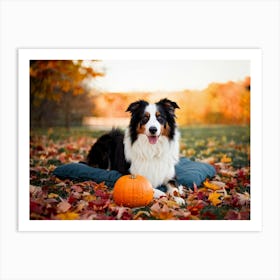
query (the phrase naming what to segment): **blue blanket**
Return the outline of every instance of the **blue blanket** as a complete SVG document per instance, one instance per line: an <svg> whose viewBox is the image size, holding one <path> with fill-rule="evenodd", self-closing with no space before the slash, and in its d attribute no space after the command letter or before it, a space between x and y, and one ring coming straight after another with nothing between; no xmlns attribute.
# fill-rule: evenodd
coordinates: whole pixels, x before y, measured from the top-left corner
<svg viewBox="0 0 280 280"><path fill-rule="evenodd" d="M117 179L123 175L117 171L109 171L102 169L94 168L82 163L70 163L57 167L53 172L54 175L61 179L68 179L80 181L92 180L98 183L104 182L108 187L113 188L114 185ZM199 187L205 179L210 178L214 176L216 172L214 167L208 164L199 162L192 161L187 158L181 157L179 163L175 167L176 175L176 179L178 183L188 187L193 188L193 182Z"/></svg>

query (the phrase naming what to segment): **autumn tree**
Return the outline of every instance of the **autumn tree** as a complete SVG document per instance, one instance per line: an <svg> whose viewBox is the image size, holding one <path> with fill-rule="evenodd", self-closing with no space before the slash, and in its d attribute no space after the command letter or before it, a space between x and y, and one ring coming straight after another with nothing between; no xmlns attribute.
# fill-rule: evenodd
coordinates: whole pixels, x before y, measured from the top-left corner
<svg viewBox="0 0 280 280"><path fill-rule="evenodd" d="M76 123L80 121L83 115L88 114L92 109L92 104L91 99L87 85L87 81L103 75L105 73L94 70L94 60L89 61L77 60L32 60L30 63L30 105L31 127L36 126L63 125L69 127L71 123Z"/></svg>

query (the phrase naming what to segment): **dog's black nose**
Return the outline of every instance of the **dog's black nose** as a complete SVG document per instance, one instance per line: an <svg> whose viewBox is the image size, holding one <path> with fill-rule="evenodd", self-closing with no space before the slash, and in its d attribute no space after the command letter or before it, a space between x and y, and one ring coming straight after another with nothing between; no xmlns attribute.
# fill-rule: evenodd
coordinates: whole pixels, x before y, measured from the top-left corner
<svg viewBox="0 0 280 280"><path fill-rule="evenodd" d="M153 126L149 128L149 130L151 134L155 134L157 132L157 128Z"/></svg>

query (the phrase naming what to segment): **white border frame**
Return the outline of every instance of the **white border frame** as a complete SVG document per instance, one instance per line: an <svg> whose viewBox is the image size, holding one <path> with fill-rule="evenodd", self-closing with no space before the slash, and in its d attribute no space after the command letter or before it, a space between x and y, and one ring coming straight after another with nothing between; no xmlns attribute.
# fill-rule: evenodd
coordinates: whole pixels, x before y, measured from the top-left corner
<svg viewBox="0 0 280 280"><path fill-rule="evenodd" d="M262 162L261 158L262 144L262 129L261 125L262 121L262 74L261 49L182 49L177 49L18 49L18 79L19 83L18 88L19 107L18 118L18 139L20 139L18 149L18 168L19 172L18 177L18 230L21 231L172 231L261 231L262 227L262 205L261 201L262 187ZM171 220L163 221L64 221L50 220L46 221L36 220L29 220L29 101L29 61L38 59L89 59L112 60L148 59L159 60L167 59L178 60L249 60L251 67L251 163L251 219L239 221L194 221L190 220L186 221L175 221Z"/></svg>

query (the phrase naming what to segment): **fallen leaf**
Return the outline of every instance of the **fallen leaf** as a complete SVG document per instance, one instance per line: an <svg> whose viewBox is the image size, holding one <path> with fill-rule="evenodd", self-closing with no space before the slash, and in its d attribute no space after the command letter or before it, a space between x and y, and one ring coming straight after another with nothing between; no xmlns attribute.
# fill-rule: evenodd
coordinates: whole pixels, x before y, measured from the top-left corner
<svg viewBox="0 0 280 280"><path fill-rule="evenodd" d="M72 187L71 185L71 189L79 193L83 191L83 188L81 186L77 185L73 185Z"/></svg>
<svg viewBox="0 0 280 280"><path fill-rule="evenodd" d="M147 211L140 211L135 215L134 215L133 219L136 220L142 216L150 217L151 216L149 212Z"/></svg>
<svg viewBox="0 0 280 280"><path fill-rule="evenodd" d="M196 184L197 183L193 183L193 190L194 192L198 192L198 188Z"/></svg>
<svg viewBox="0 0 280 280"><path fill-rule="evenodd" d="M241 206L249 204L250 200L250 194L247 192L246 192L242 194L240 193L238 193L236 194L239 200L240 205L243 205Z"/></svg>
<svg viewBox="0 0 280 280"><path fill-rule="evenodd" d="M165 204L162 205L161 203L157 202L152 206L150 210L151 210L151 214L154 218L162 220L170 219L174 218L174 216L170 208Z"/></svg>
<svg viewBox="0 0 280 280"><path fill-rule="evenodd" d="M49 195L48 193L48 198L55 198L59 197L59 195L54 193L50 193Z"/></svg>
<svg viewBox="0 0 280 280"><path fill-rule="evenodd" d="M221 194L216 192L212 192L214 193L210 193L208 199L212 204L212 205L216 206L222 202L223 201L219 199L221 196Z"/></svg>
<svg viewBox="0 0 280 280"><path fill-rule="evenodd" d="M228 155L223 155L222 159L221 157L221 162L224 163L231 163L232 161L233 160L229 157L226 156Z"/></svg>
<svg viewBox="0 0 280 280"><path fill-rule="evenodd" d="M132 210L129 208L120 206L120 207L117 208L117 215L116 217L118 220L123 219L124 216L128 216L126 214L130 211Z"/></svg>
<svg viewBox="0 0 280 280"><path fill-rule="evenodd" d="M80 200L77 204L75 208L75 212L80 212L85 209L86 209L87 205L88 207L88 202L84 201L85 200Z"/></svg>
<svg viewBox="0 0 280 280"><path fill-rule="evenodd" d="M216 184L215 185L212 181L211 183L208 181L206 181L202 184L207 188L215 191L221 189L221 187Z"/></svg>
<svg viewBox="0 0 280 280"><path fill-rule="evenodd" d="M62 213L66 212L71 208L71 204L66 201L64 201L64 200L60 202L57 206L57 208L58 212Z"/></svg>
<svg viewBox="0 0 280 280"><path fill-rule="evenodd" d="M79 214L72 212L65 212L67 213L62 213L57 215L56 218L60 219L61 220L74 220L78 218L79 216Z"/></svg>

